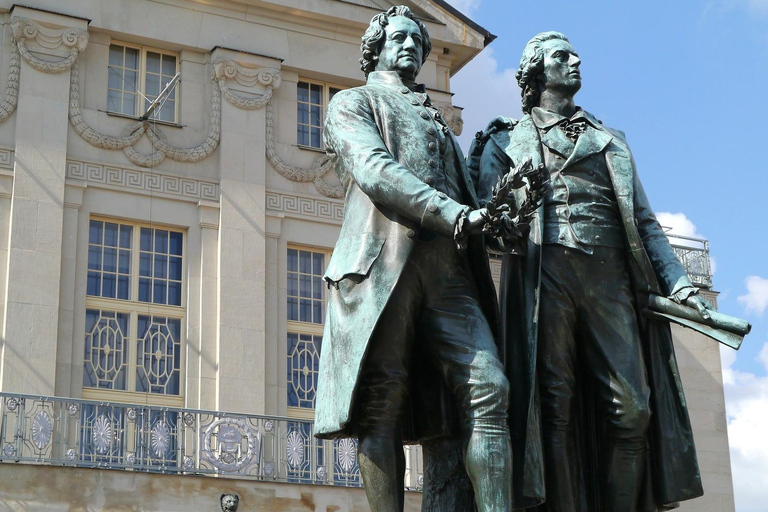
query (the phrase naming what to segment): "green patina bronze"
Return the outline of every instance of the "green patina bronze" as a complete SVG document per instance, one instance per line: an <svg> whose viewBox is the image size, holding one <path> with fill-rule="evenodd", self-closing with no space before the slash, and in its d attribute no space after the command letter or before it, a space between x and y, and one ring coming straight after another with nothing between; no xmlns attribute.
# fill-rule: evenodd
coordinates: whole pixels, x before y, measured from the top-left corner
<svg viewBox="0 0 768 512"><path fill-rule="evenodd" d="M497 304L481 232L484 220L466 164L457 142L425 92L415 79L431 48L426 29L406 7L396 7L374 17L363 38L361 63L368 84L337 93L329 105L325 127L326 147L344 189L345 211L340 235L325 276L330 288L320 365L315 424L317 437L357 436L359 440L359 464L371 508L375 511L397 512L403 510L404 443L441 438L458 440L480 511L508 512L511 508L510 440L507 423L508 385L497 351ZM460 505L448 505L441 510L453 510ZM467 248L459 251L456 241Z"/></svg>
<svg viewBox="0 0 768 512"><path fill-rule="evenodd" d="M478 194L481 204L491 196L491 188L501 176L530 159L533 167L543 163L551 179L551 187L532 221L528 240L503 259L501 301L503 357L511 385L510 428L515 455L514 478L516 493L547 495L542 509L554 512L601 511L624 512L663 510L703 494L691 428L668 323L642 315L651 296L666 296L708 318L708 303L699 297L650 208L623 132L606 127L590 113L574 105L574 96L581 86L580 59L564 34L549 31L535 36L525 47L517 77L522 90L524 116L519 122L501 117L493 121L472 147L469 163L479 173Z"/></svg>

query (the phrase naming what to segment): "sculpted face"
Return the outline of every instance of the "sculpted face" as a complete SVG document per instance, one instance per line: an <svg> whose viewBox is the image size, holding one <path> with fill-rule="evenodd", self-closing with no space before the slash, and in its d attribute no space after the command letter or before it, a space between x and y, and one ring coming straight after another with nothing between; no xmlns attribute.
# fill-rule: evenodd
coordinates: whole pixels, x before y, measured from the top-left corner
<svg viewBox="0 0 768 512"><path fill-rule="evenodd" d="M551 39L541 44L544 51L544 66L545 88L548 90L559 91L566 94L575 95L581 87L581 77L579 69L581 61L571 44L565 41L558 39Z"/></svg>
<svg viewBox="0 0 768 512"><path fill-rule="evenodd" d="M376 71L396 71L403 79L414 80L421 68L423 51L421 31L416 23L404 16L389 17L389 22L385 29L386 37L379 54L376 66Z"/></svg>

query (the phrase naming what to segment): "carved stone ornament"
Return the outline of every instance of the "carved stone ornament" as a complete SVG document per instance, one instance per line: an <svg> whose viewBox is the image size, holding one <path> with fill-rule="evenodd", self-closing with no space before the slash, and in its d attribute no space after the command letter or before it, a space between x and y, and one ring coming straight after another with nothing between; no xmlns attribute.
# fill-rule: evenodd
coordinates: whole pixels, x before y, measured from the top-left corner
<svg viewBox="0 0 768 512"><path fill-rule="evenodd" d="M260 437L258 433L253 430L244 419L225 417L212 422L202 434L203 440L202 459L208 462L218 469L223 472L237 472L259 458ZM246 442L246 448L243 452L243 442L244 438Z"/></svg>
<svg viewBox="0 0 768 512"><path fill-rule="evenodd" d="M323 178L331 169L331 162L329 157L324 154L317 157L309 169L299 167L288 164L279 157L275 148L274 121L274 115L273 106L271 102L266 106L266 154L271 165L280 175L294 182L312 182L317 190L324 196L332 198L339 199L343 197L343 190L341 186L334 186L327 183Z"/></svg>
<svg viewBox="0 0 768 512"><path fill-rule="evenodd" d="M434 102L435 106L455 136L460 136L463 130L463 120L461 116L461 109L455 107L449 103Z"/></svg>
<svg viewBox="0 0 768 512"><path fill-rule="evenodd" d="M11 21L11 27L13 38L20 54L31 66L39 71L47 73L59 73L69 70L77 60L79 54L87 47L89 36L86 30L70 28L62 29L48 28L30 19L14 16ZM61 60L51 61L41 59L33 55L27 48L27 40L34 40L40 47L51 50L57 49L63 46L69 50L69 56Z"/></svg>
<svg viewBox="0 0 768 512"><path fill-rule="evenodd" d="M239 505L239 496L236 494L222 494L220 498L220 503L222 512L237 512Z"/></svg>
<svg viewBox="0 0 768 512"><path fill-rule="evenodd" d="M221 133L221 107L222 95L231 104L241 109L250 110L266 107L266 143L268 160L276 171L289 180L299 182L312 182L321 195L338 200L343 197L342 186L328 184L323 178L330 170L330 159L325 155L318 156L309 169L293 166L282 160L275 149L274 126L274 108L271 102L273 91L281 85L282 79L279 70L271 68L247 68L232 60L219 60L213 63L213 79L219 86L213 88L208 135L203 142L193 147L176 147L170 144L161 129L149 121L130 123L119 136L100 133L93 129L82 115L80 101L80 81L78 57L88 44L88 32L80 29L50 29L26 18L14 17L11 24L14 41L10 54L5 99L0 105L0 124L16 110L18 102L20 57L36 69L48 73L58 73L70 70L70 99L69 122L79 136L94 147L111 150L122 150L130 162L140 167L153 168L167 158L181 162L196 163L210 156L219 145ZM34 56L28 49L26 43L31 39L43 48L54 49L64 46L71 52L67 58L57 61L46 61ZM264 89L263 94L250 96L234 93L228 83L233 81L244 87L260 87ZM151 142L154 150L149 154L142 154L134 147L145 134ZM449 122L456 117L450 112L444 116ZM460 134L460 127L452 124L455 133Z"/></svg>
<svg viewBox="0 0 768 512"><path fill-rule="evenodd" d="M70 108L69 115L70 123L78 134L87 142L96 148L115 150L120 149L133 164L142 167L154 167L158 165L167 157L175 161L195 163L211 155L218 146L221 133L221 89L214 86L211 104L211 114L209 130L207 137L201 144L188 148L179 148L169 144L166 137L158 127L149 121L137 122L126 127L121 137L117 137L96 132L85 120L80 111L79 76L79 66L76 61L71 70L70 89ZM148 155L141 154L133 147L145 133L153 145L155 151Z"/></svg>
<svg viewBox="0 0 768 512"><path fill-rule="evenodd" d="M279 70L272 68L249 68L242 66L235 61L222 59L214 62L213 66L214 78L217 82L225 99L231 104L239 108L247 110L253 110L261 108L268 104L272 98L273 90L279 87L282 79ZM233 80L243 87L251 87L260 86L265 88L264 93L258 96L250 97L239 95L231 91L227 82Z"/></svg>

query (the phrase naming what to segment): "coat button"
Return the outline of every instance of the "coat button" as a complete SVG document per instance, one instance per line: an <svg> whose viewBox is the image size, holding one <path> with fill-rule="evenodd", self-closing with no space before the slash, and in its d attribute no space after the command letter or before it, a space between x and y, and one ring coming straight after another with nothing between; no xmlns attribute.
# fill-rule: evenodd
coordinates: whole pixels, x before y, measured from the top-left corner
<svg viewBox="0 0 768 512"><path fill-rule="evenodd" d="M432 168L435 168L436 166L436 161L434 159L430 159L428 162L428 166Z"/></svg>
<svg viewBox="0 0 768 512"><path fill-rule="evenodd" d="M591 170L588 173L589 176L595 176L595 172Z"/></svg>
<svg viewBox="0 0 768 512"><path fill-rule="evenodd" d="M442 192L438 192L437 197L443 200L447 199L447 196Z"/></svg>
<svg viewBox="0 0 768 512"><path fill-rule="evenodd" d="M401 93L406 94L410 92L410 89L409 91L408 87L403 86L400 90Z"/></svg>
<svg viewBox="0 0 768 512"><path fill-rule="evenodd" d="M415 106L419 105L420 104L418 100L416 98L412 98L410 101L411 104Z"/></svg>
<svg viewBox="0 0 768 512"><path fill-rule="evenodd" d="M565 238L565 235L561 234L560 236L559 234L559 240L565 240L566 236Z"/></svg>
<svg viewBox="0 0 768 512"><path fill-rule="evenodd" d="M425 111L422 110L420 113L420 115L424 120L429 119L429 114Z"/></svg>
<svg viewBox="0 0 768 512"><path fill-rule="evenodd" d="M600 241L600 235L596 235L595 238L596 241Z"/></svg>
<svg viewBox="0 0 768 512"><path fill-rule="evenodd" d="M429 135L436 135L436 130L432 127L431 126L426 130Z"/></svg>
<svg viewBox="0 0 768 512"><path fill-rule="evenodd" d="M431 151L435 151L437 148L437 144L434 142L430 142L428 145L429 150Z"/></svg>
<svg viewBox="0 0 768 512"><path fill-rule="evenodd" d="M432 213L436 213L438 211L438 207L434 204L430 204L427 209L428 211Z"/></svg>
<svg viewBox="0 0 768 512"><path fill-rule="evenodd" d="M407 237L412 238L415 236L415 231L411 229L407 229L406 234Z"/></svg>
<svg viewBox="0 0 768 512"><path fill-rule="evenodd" d="M435 179L431 176L427 176L424 181L425 181L425 183L429 185L433 184L434 180Z"/></svg>

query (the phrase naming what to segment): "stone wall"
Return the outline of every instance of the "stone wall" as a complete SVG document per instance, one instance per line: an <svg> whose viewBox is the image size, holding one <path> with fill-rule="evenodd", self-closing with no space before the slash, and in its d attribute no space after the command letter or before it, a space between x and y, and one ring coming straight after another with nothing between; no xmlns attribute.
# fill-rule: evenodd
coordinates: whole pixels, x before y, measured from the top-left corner
<svg viewBox="0 0 768 512"><path fill-rule="evenodd" d="M370 511L363 489L310 485L286 484L265 481L259 482L221 478L154 474L96 469L0 464L0 510L18 512L221 512L219 501L221 494L237 494L241 500L238 512L365 512ZM419 512L421 503L421 493L406 492L406 512Z"/></svg>

